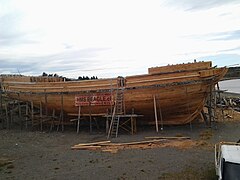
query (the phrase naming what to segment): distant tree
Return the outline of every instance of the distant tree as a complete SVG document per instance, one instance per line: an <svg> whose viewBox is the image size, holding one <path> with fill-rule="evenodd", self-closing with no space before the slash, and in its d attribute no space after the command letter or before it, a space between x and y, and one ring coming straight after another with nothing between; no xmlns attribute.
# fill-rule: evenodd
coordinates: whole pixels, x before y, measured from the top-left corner
<svg viewBox="0 0 240 180"><path fill-rule="evenodd" d="M95 78L96 79L98 79L97 75Z"/></svg>
<svg viewBox="0 0 240 180"><path fill-rule="evenodd" d="M47 75L50 77L51 77L54 75L52 74Z"/></svg>
<svg viewBox="0 0 240 180"><path fill-rule="evenodd" d="M42 76L48 76L48 74L44 72L43 71Z"/></svg>
<svg viewBox="0 0 240 180"><path fill-rule="evenodd" d="M78 80L82 80L84 79L80 76L79 75Z"/></svg>
<svg viewBox="0 0 240 180"><path fill-rule="evenodd" d="M86 76L86 80L89 80L89 78L90 77Z"/></svg>
<svg viewBox="0 0 240 180"><path fill-rule="evenodd" d="M59 77L59 75L55 73L54 76L55 77Z"/></svg>

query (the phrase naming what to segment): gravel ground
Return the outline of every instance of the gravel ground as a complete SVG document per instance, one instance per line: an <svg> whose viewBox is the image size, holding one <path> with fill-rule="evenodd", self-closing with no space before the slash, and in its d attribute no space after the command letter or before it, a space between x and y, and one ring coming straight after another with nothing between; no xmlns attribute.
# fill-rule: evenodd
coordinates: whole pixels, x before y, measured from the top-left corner
<svg viewBox="0 0 240 180"><path fill-rule="evenodd" d="M163 131L157 134L154 130L154 127L139 127L137 135L128 135L125 133L120 133L118 138L112 139L115 142L128 142L142 140L147 136L190 136L192 140L199 142L199 146L195 146L187 149L171 148L172 147L147 149L133 149L121 150L114 154L107 152L83 150L71 150L71 146L83 142L92 142L106 140L106 135L102 132L95 131L93 134L89 134L87 130L82 131L78 135L71 129L67 129L64 133L56 132L51 133L16 129L6 130L4 129L0 130L0 179L216 179L214 167L214 144L220 141L232 141L236 142L240 137L240 119L231 121L218 122L214 128L208 128L202 123L197 123L193 124L191 129L189 125L181 126L165 126Z"/></svg>

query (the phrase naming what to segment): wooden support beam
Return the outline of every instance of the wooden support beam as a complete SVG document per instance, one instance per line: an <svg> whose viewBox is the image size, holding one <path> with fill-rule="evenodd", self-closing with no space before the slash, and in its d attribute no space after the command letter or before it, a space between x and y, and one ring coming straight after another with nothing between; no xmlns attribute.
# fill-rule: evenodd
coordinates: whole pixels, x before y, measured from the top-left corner
<svg viewBox="0 0 240 180"><path fill-rule="evenodd" d="M13 120L13 107L10 106L9 113L10 111L10 128L12 126ZM13 106L14 106L14 105L13 104Z"/></svg>
<svg viewBox="0 0 240 180"><path fill-rule="evenodd" d="M223 91L220 91L219 84L218 82L216 85L217 88L216 92L218 95L218 97L217 97L220 102L221 100L221 92ZM221 107L222 121L224 121L224 110L222 106Z"/></svg>
<svg viewBox="0 0 240 180"><path fill-rule="evenodd" d="M91 108L91 102L89 102L89 115L90 125L89 129L90 127L90 133L92 133L92 121Z"/></svg>
<svg viewBox="0 0 240 180"><path fill-rule="evenodd" d="M201 114L206 125L207 123L208 125L208 119L204 111L202 109Z"/></svg>
<svg viewBox="0 0 240 180"><path fill-rule="evenodd" d="M159 132L158 126L158 122L157 111L156 102L156 98L154 94L154 110L155 118L156 132Z"/></svg>
<svg viewBox="0 0 240 180"><path fill-rule="evenodd" d="M41 100L39 105L40 107L40 130L43 131L43 120L42 107L42 103Z"/></svg>
<svg viewBox="0 0 240 180"><path fill-rule="evenodd" d="M45 97L45 114L48 115L48 103L47 96L46 89L44 89Z"/></svg>
<svg viewBox="0 0 240 180"><path fill-rule="evenodd" d="M109 115L108 117L109 113L109 110L107 109L106 123L106 135L108 133L109 127ZM111 107L112 109L112 104ZM112 113L112 110L111 111Z"/></svg>
<svg viewBox="0 0 240 180"><path fill-rule="evenodd" d="M10 129L9 117L8 113L9 115L8 108L8 104L9 103L5 102L5 107L6 119L7 129Z"/></svg>
<svg viewBox="0 0 240 180"><path fill-rule="evenodd" d="M63 104L64 106L63 99L63 93L61 93L61 100L60 98L61 106L60 115L57 128L57 131L59 131L59 128L61 124L62 129L62 133L64 129L63 120Z"/></svg>
<svg viewBox="0 0 240 180"><path fill-rule="evenodd" d="M212 112L212 85L209 86L209 90L208 105L208 110L209 122L209 126L211 126L212 122L213 113Z"/></svg>
<svg viewBox="0 0 240 180"><path fill-rule="evenodd" d="M28 102L26 102L26 109L25 114L26 112L25 123L25 127L27 130L28 126L28 120L29 116L28 107Z"/></svg>
<svg viewBox="0 0 240 180"><path fill-rule="evenodd" d="M22 119L21 110L20 101L18 100L18 117L20 121L20 127L22 131ZM21 99L20 98L20 93L18 93L18 99Z"/></svg>
<svg viewBox="0 0 240 180"><path fill-rule="evenodd" d="M137 132L136 121L136 117L133 117L134 113L134 108L132 108L132 116L130 117L131 121L131 131L132 135L136 133Z"/></svg>
<svg viewBox="0 0 240 180"><path fill-rule="evenodd" d="M31 115L32 125L32 129L34 125L34 108L33 101L31 101Z"/></svg>
<svg viewBox="0 0 240 180"><path fill-rule="evenodd" d="M160 97L158 102L159 106L159 110L160 116L161 128L161 132L163 129L163 122L162 111L161 106Z"/></svg>
<svg viewBox="0 0 240 180"><path fill-rule="evenodd" d="M77 128L77 134L79 134L80 123L81 113L81 106L79 105L78 111L78 115Z"/></svg>
<svg viewBox="0 0 240 180"><path fill-rule="evenodd" d="M50 128L50 132L51 132L54 126L55 114L55 109L53 109L52 114L52 119Z"/></svg>
<svg viewBox="0 0 240 180"><path fill-rule="evenodd" d="M2 92L3 94L2 89L0 89L0 108L1 112L0 113L2 120L2 129L4 129L4 124L5 120L3 116L3 102L2 97L3 99ZM0 86L1 88L1 83Z"/></svg>
<svg viewBox="0 0 240 180"><path fill-rule="evenodd" d="M186 90L187 104L188 106L187 107L189 116L191 116L190 109L190 102L188 92L187 85L185 89ZM192 124L190 120L189 124L191 132L192 130Z"/></svg>

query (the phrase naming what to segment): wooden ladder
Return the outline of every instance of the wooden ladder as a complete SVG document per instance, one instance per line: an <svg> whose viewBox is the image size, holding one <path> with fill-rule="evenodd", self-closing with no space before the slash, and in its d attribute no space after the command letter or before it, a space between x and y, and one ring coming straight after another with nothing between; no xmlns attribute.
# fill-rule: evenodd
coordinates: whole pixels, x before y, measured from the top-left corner
<svg viewBox="0 0 240 180"><path fill-rule="evenodd" d="M111 121L110 126L108 133L108 138L107 136L108 140L110 137L117 137L118 134L119 122L120 117L119 116L115 114L116 110L116 106L115 105L114 110Z"/></svg>
<svg viewBox="0 0 240 180"><path fill-rule="evenodd" d="M118 135L119 123L120 119L120 115L122 115L123 114L125 110L124 105L124 89L122 88L118 88L116 92L116 97L115 104L110 125L108 133L108 138L107 136L108 140L110 137L117 137Z"/></svg>
<svg viewBox="0 0 240 180"><path fill-rule="evenodd" d="M124 114L125 109L124 106L124 90L123 88L119 88L118 90L117 88L116 97L116 106L115 104L116 108L116 112L115 112L117 115Z"/></svg>

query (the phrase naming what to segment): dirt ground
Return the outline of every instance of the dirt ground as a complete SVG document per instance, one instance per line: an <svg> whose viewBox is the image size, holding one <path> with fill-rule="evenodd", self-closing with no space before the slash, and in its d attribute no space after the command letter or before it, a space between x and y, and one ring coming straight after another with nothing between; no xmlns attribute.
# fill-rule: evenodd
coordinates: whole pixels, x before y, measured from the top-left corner
<svg viewBox="0 0 240 180"><path fill-rule="evenodd" d="M114 142L126 142L146 140L145 137L150 136L190 136L192 141L196 142L195 146L185 148L171 147L148 148L127 149L120 150L116 153L103 152L98 150L93 151L89 150L71 150L71 146L81 143L101 141L106 140L106 134L102 131L96 130L90 135L87 129L83 130L77 135L73 128L68 128L63 132L42 132L16 128L10 130L0 129L0 179L97 179L216 179L214 165L214 144L220 141L230 141L237 142L240 138L240 117L234 120L230 119L222 121L216 123L213 128L209 128L203 123L193 123L191 129L189 125L179 126L165 126L162 132L156 133L154 127L138 127L138 133L135 135L130 135L124 132L120 132L119 137L110 140Z"/></svg>

